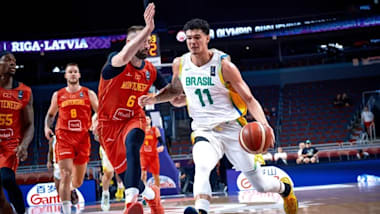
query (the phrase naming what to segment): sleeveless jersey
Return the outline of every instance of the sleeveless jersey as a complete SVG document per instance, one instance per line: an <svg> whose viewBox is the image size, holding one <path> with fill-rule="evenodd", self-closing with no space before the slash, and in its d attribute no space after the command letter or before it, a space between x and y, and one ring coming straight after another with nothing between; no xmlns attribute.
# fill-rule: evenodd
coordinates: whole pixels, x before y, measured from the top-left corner
<svg viewBox="0 0 380 214"><path fill-rule="evenodd" d="M140 152L144 154L144 155L148 155L152 156L157 155L157 145L158 141L156 133L156 127L151 127L150 129L146 129L145 132L145 137L144 142L141 148Z"/></svg>
<svg viewBox="0 0 380 214"><path fill-rule="evenodd" d="M149 89L156 79L157 75L157 71L150 62L145 60L145 66L141 69L136 68L130 63L127 64L122 72L112 79L107 80L102 77L100 79L98 94L99 96L99 104L98 117L99 121L125 121L135 117L133 116L145 115L144 111L138 104L138 98L143 95L147 94Z"/></svg>
<svg viewBox="0 0 380 214"><path fill-rule="evenodd" d="M89 89L82 86L81 89L76 92L72 93L68 92L65 88L60 89L58 92L57 100L59 108L57 125L56 130L64 130L80 132L83 131L87 132L91 125L91 105L89 95Z"/></svg>
<svg viewBox="0 0 380 214"><path fill-rule="evenodd" d="M22 83L19 83L19 86L13 89L5 89L0 87L0 141L6 141L15 140L20 142L23 137L23 115L22 111L25 106L29 103L32 93L31 89L27 86Z"/></svg>
<svg viewBox="0 0 380 214"><path fill-rule="evenodd" d="M199 67L192 63L191 58L191 53L184 54L181 58L179 69L179 77L186 95L188 110L190 116L193 120L192 125L192 129L209 129L214 127L221 123L242 118L241 116L245 115L247 110L246 105L237 93L233 91L232 87L225 83L222 75L221 60L228 55L215 49L211 49L213 56L209 62Z"/></svg>

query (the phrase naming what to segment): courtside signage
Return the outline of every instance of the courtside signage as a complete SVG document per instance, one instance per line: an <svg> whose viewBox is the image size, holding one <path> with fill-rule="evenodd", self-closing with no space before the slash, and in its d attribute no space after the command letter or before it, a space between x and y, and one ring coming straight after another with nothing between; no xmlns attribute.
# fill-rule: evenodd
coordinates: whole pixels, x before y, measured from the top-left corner
<svg viewBox="0 0 380 214"><path fill-rule="evenodd" d="M27 203L30 207L34 206L47 205L51 205L61 203L61 200L56 190L55 185L52 181L51 183L43 183L37 184L32 187L27 194L27 198L26 199ZM80 204L84 204L84 198L81 192L77 189L77 192Z"/></svg>

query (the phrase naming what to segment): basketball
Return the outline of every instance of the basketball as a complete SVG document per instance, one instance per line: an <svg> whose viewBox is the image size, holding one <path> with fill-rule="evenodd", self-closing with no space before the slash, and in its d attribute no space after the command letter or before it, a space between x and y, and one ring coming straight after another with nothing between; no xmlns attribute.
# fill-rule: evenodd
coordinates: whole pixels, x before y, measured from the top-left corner
<svg viewBox="0 0 380 214"><path fill-rule="evenodd" d="M273 137L271 133L270 128L269 126L262 125L261 123L257 122L253 122L245 125L241 130L239 136L239 142L242 148L247 152L253 154L257 154L261 153L265 151L270 147L273 140Z"/></svg>

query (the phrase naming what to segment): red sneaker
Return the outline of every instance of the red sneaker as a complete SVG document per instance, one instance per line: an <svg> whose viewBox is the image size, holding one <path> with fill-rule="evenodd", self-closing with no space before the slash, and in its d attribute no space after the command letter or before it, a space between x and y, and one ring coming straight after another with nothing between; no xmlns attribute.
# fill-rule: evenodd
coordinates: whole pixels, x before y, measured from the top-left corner
<svg viewBox="0 0 380 214"><path fill-rule="evenodd" d="M124 209L123 214L143 214L144 210L143 212L143 207L141 203L137 202L134 202L126 204L126 208Z"/></svg>
<svg viewBox="0 0 380 214"><path fill-rule="evenodd" d="M164 209L160 201L160 189L154 185L151 186L152 189L155 193L155 198L151 200L147 200L145 197L145 199L151 209L151 214L164 214Z"/></svg>

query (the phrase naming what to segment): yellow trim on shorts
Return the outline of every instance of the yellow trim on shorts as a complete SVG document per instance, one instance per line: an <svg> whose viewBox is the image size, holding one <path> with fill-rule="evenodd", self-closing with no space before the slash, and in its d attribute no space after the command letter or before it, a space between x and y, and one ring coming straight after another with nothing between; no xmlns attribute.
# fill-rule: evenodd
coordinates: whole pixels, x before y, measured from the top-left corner
<svg viewBox="0 0 380 214"><path fill-rule="evenodd" d="M243 116L241 116L237 119L235 120L238 122L241 127L242 127L248 123L245 117Z"/></svg>

